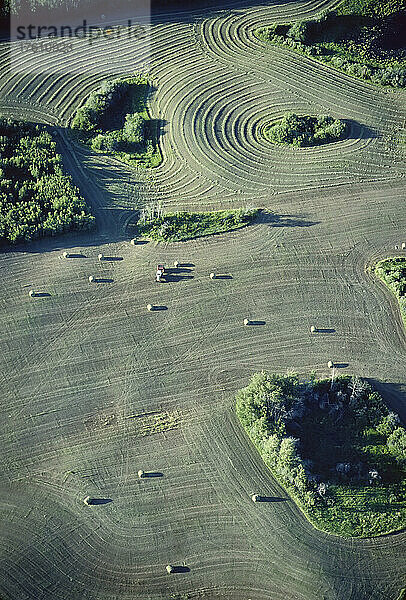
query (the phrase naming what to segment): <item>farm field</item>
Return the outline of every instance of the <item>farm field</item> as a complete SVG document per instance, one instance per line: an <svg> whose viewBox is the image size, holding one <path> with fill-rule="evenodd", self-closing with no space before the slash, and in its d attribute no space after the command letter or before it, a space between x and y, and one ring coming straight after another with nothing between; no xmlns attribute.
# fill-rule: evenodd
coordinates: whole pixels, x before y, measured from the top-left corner
<svg viewBox="0 0 406 600"><path fill-rule="evenodd" d="M234 394L258 371L328 374L327 360L334 360L340 371L370 378L392 408L406 420L406 336L396 299L367 267L395 254L394 246L406 240L404 135L405 93L382 90L282 48L264 49L253 33L262 23L304 19L337 2L312 0L268 3L230 2L221 10L156 13L151 24L150 76L156 91L149 99L150 117L164 121L161 133L162 166L155 169L136 169L75 144L67 131L70 116L105 77L95 74L39 72L38 65L8 71L6 43L2 45L0 114L53 124L64 163L97 218L98 231L84 235L71 235L12 248L0 255L1 356L0 483L0 598L4 600L165 600L172 599L237 600L394 600L405 585L406 533L360 540L330 536L315 530L271 476L234 416ZM156 200L172 211L262 207L274 214L238 231L182 243L130 245L134 210ZM350 121L348 137L336 143L305 149L275 146L259 135L266 120L279 118L288 110L303 114L327 114ZM73 64L108 59L112 78L140 71L136 52L124 39L113 48L99 44L82 56L80 46L65 58ZM171 264L180 261L179 277L167 283L154 283L156 263ZM280 502L253 504L253 493L286 499ZM190 571L167 575L167 564L186 566ZM104 502L91 507L82 503L86 495ZM327 331L314 336L309 332L312 324ZM147 303L167 308L148 313ZM30 288L50 296L29 297ZM139 479L138 469L157 475ZM230 276L210 280L210 271ZM244 328L245 317L259 324ZM75 256L63 259L63 250Z"/></svg>

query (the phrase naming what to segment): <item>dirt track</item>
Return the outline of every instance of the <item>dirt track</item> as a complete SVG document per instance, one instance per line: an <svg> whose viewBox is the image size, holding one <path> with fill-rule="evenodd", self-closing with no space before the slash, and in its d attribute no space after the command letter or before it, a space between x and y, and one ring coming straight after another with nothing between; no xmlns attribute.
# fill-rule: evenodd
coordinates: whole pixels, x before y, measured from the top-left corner
<svg viewBox="0 0 406 600"><path fill-rule="evenodd" d="M240 600L392 600L404 583L406 534L361 541L339 539L315 531L290 501L254 505L249 496L253 493L283 497L232 416L233 393L259 368L325 373L328 359L347 365L342 370L381 380L382 391L405 419L406 340L395 302L364 268L373 261L392 254L394 244L403 241L406 224L402 157L393 142L404 117L403 96L359 82L284 50L265 50L251 35L256 23L309 14L325 3L312 2L228 10L223 13L157 17L152 29L153 49L151 72L158 90L151 106L154 116L165 118L164 165L149 176L69 146L62 130L59 141L67 166L99 215L100 233L90 238L68 238L39 244L0 256L2 330L0 348L2 357L1 490L0 595L6 600L96 600L165 599L187 591L194 598ZM159 196L171 207L262 205L276 212L277 222L262 221L236 233L182 244L129 246L125 231L133 207ZM302 151L271 148L256 135L262 122L288 109L311 110L354 120L352 138L327 147ZM3 112L35 114L61 128L88 87L78 79L76 86L50 78L32 85L16 77L4 80ZM177 411L181 414L180 428L141 438L137 424L145 413ZM153 281L153 268L159 261L183 263L180 280L157 286ZM168 576L164 567L168 563L190 566L190 572ZM87 495L113 502L87 508L81 500ZM137 469L161 472L164 476L138 480ZM311 325L335 329L335 333L310 336ZM60 253L67 247L85 257L63 260ZM51 293L51 297L28 298L30 288ZM147 313L148 302L167 306L167 310ZM233 278L211 281L208 276L213 270ZM124 260L97 262L98 252ZM243 328L245 316L266 324ZM113 281L90 285L89 274ZM131 64L131 55L120 68L127 73Z"/></svg>

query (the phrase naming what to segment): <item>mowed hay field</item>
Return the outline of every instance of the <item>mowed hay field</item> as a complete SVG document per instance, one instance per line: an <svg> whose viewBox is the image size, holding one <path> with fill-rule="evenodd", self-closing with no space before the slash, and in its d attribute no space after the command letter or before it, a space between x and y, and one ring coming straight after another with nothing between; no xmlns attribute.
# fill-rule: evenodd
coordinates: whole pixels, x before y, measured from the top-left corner
<svg viewBox="0 0 406 600"><path fill-rule="evenodd" d="M264 48L251 34L260 23L308 17L329 2L288 2L261 7L232 5L225 11L156 16L152 26L151 76L157 90L150 102L152 117L166 119L162 139L163 165L152 172L137 171L73 145L64 130L75 107L97 83L89 76L3 74L1 112L54 123L65 163L99 218L99 231L93 235L39 242L0 255L1 357L1 474L0 597L5 600L111 600L189 598L251 600L393 600L404 583L406 533L367 540L342 539L315 531L291 501L255 504L250 497L253 493L286 498L253 449L233 415L233 394L259 369L327 374L327 360L341 364L342 371L376 379L389 402L405 418L406 338L395 300L366 267L394 253L394 245L405 241L404 160L400 144L404 115L404 94L370 86L285 50ZM169 209L225 208L249 204L274 210L275 219L263 218L243 230L186 243L129 245L133 209L160 198ZM270 146L259 135L262 124L288 110L321 112L352 120L352 137L327 147L295 150ZM181 262L178 279L161 285L154 282L155 264ZM117 73L136 71L131 48L124 44L113 55ZM166 564L186 565L191 571L167 575ZM106 503L87 507L82 501L88 495ZM336 332L311 336L310 325ZM265 324L244 328L245 317ZM29 298L30 288L51 296ZM138 479L139 468L158 476ZM211 281L210 272L232 276ZM147 303L167 309L148 312ZM99 253L119 260L96 260ZM64 249L78 257L63 259Z"/></svg>

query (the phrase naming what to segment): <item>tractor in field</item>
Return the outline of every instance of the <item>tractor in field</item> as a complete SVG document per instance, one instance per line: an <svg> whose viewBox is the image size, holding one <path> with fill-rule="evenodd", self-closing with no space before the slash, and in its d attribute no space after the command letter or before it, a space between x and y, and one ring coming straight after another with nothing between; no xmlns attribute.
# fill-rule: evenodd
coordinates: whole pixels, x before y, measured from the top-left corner
<svg viewBox="0 0 406 600"><path fill-rule="evenodd" d="M157 265L156 276L156 280L157 282L161 282L165 276L165 269L164 265L160 264Z"/></svg>

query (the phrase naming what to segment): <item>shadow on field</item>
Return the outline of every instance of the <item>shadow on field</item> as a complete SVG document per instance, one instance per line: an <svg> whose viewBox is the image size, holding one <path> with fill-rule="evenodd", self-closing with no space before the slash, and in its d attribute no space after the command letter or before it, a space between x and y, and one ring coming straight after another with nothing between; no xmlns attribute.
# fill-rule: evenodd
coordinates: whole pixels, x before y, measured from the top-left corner
<svg viewBox="0 0 406 600"><path fill-rule="evenodd" d="M123 257L119 257L105 256L101 259L103 263L104 262L113 262L122 261L123 259Z"/></svg>
<svg viewBox="0 0 406 600"><path fill-rule="evenodd" d="M181 265L176 268L167 268L165 275L165 282L178 282L183 280L192 279L194 278L194 275L189 274L192 272L190 268L186 268L185 265Z"/></svg>
<svg viewBox="0 0 406 600"><path fill-rule="evenodd" d="M334 362L334 367L338 369L340 369L347 368L349 365L349 363L344 363Z"/></svg>
<svg viewBox="0 0 406 600"><path fill-rule="evenodd" d="M317 328L316 331L317 333L326 334L331 334L336 332L336 330L332 328Z"/></svg>
<svg viewBox="0 0 406 600"><path fill-rule="evenodd" d="M51 294L47 292L35 292L34 297L51 297Z"/></svg>
<svg viewBox="0 0 406 600"><path fill-rule="evenodd" d="M113 283L114 281L113 279L109 278L96 278L94 279L95 283Z"/></svg>
<svg viewBox="0 0 406 600"><path fill-rule="evenodd" d="M89 500L89 505L104 505L112 502L113 500L109 498L92 498L90 502Z"/></svg>
<svg viewBox="0 0 406 600"><path fill-rule="evenodd" d="M398 382L389 383L380 381L373 378L367 378L367 380L372 386L375 389L381 394L383 398L390 408L392 410L398 414L404 423L406 423L406 382Z"/></svg>
<svg viewBox="0 0 406 600"><path fill-rule="evenodd" d="M186 566L182 565L173 565L172 568L172 573L185 573L190 572L190 568Z"/></svg>
<svg viewBox="0 0 406 600"><path fill-rule="evenodd" d="M225 280L229 280L233 279L233 276L228 274L221 275L223 274L217 275L216 273L215 279Z"/></svg>
<svg viewBox="0 0 406 600"><path fill-rule="evenodd" d="M151 312L161 311L165 311L168 310L168 307L164 305L154 305L151 310Z"/></svg>
<svg viewBox="0 0 406 600"><path fill-rule="evenodd" d="M262 326L266 325L266 321L260 320L250 320L248 324L248 326Z"/></svg>
<svg viewBox="0 0 406 600"><path fill-rule="evenodd" d="M81 253L72 254L70 253L68 257L70 260L70 258L74 259L78 259L87 258L87 256Z"/></svg>
<svg viewBox="0 0 406 600"><path fill-rule="evenodd" d="M376 138L381 137L379 133L375 130L363 124L353 120L349 119L343 119L347 126L347 132L345 137L348 139L361 139L363 140L368 139L372 139Z"/></svg>
<svg viewBox="0 0 406 600"><path fill-rule="evenodd" d="M272 496L260 496L257 498L257 502L284 502L289 500L289 498L276 497Z"/></svg>
<svg viewBox="0 0 406 600"><path fill-rule="evenodd" d="M163 477L163 473L161 472L144 472L143 478L159 478Z"/></svg>
<svg viewBox="0 0 406 600"><path fill-rule="evenodd" d="M256 221L262 223L266 223L273 227L308 227L316 225L320 223L320 221L309 221L300 216L290 215L279 215L274 213L263 211L260 218Z"/></svg>

